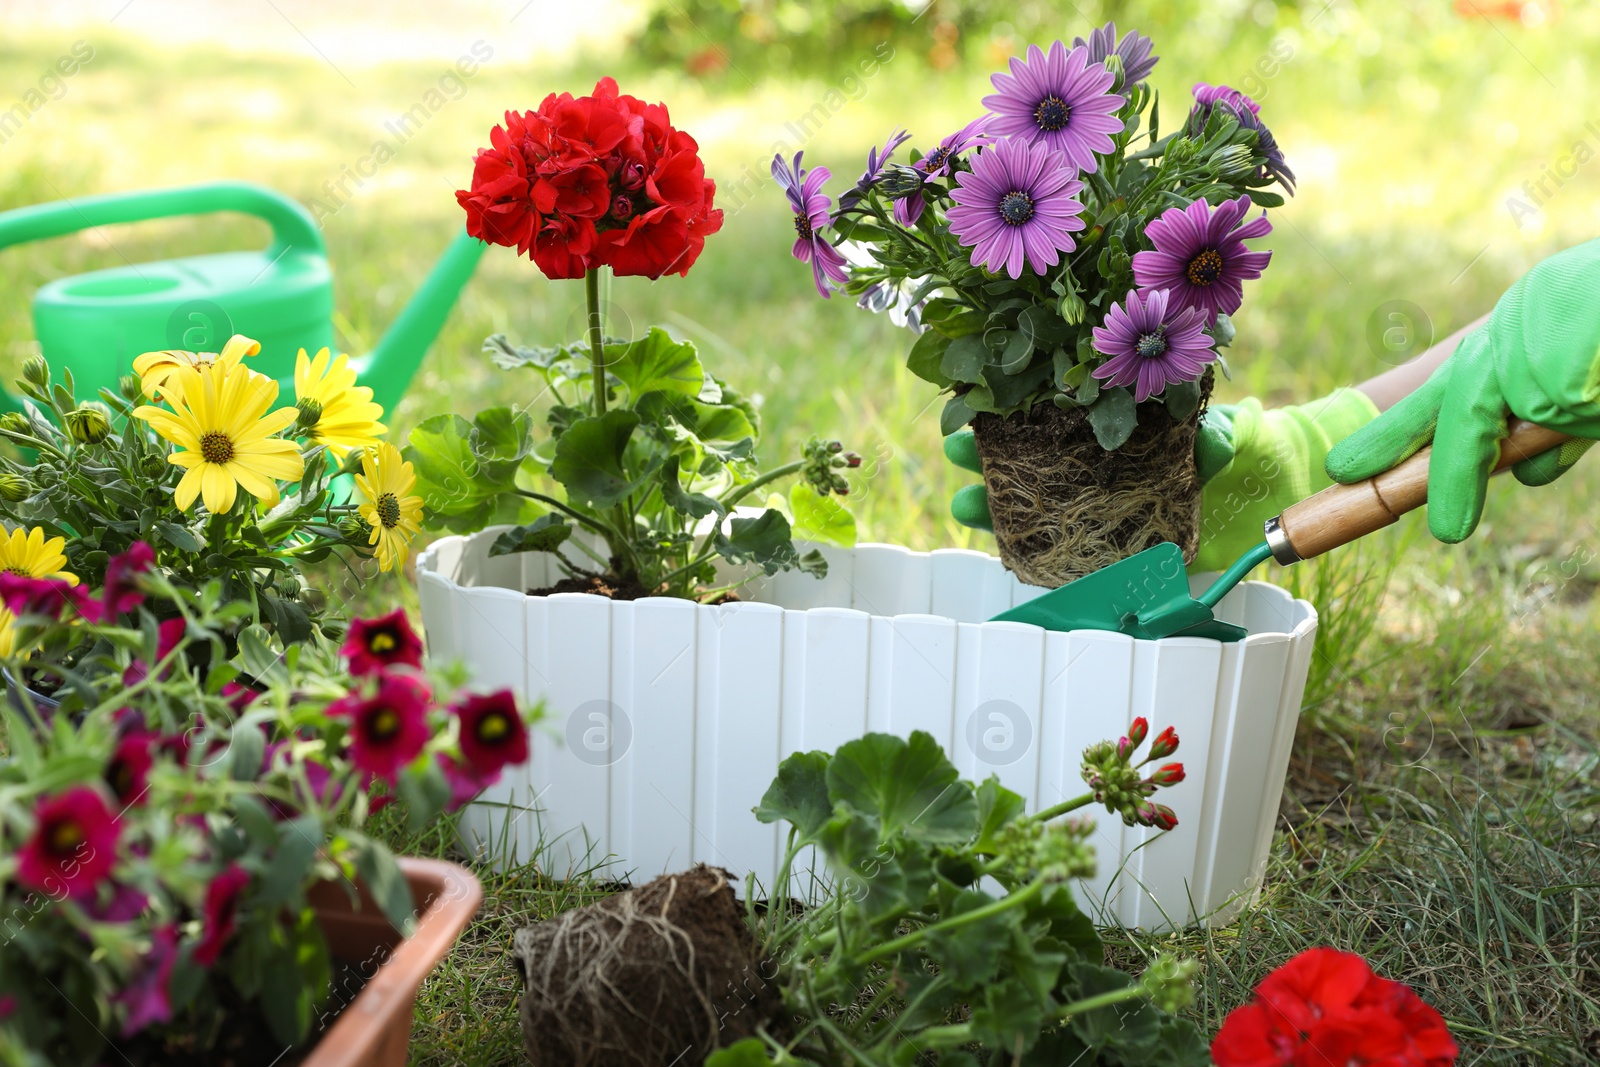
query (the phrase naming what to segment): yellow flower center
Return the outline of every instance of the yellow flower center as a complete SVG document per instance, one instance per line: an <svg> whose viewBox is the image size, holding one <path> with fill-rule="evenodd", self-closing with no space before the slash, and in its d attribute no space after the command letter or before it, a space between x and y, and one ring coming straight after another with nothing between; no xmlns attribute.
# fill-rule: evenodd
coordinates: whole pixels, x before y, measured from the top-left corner
<svg viewBox="0 0 1600 1067"><path fill-rule="evenodd" d="M61 854L71 853L84 843L85 837L81 827L75 822L65 822L53 827L49 834L49 840L52 851Z"/></svg>
<svg viewBox="0 0 1600 1067"><path fill-rule="evenodd" d="M397 643L393 635L387 632L380 632L373 635L369 641L369 650L374 653L382 653L391 651L395 648Z"/></svg>
<svg viewBox="0 0 1600 1067"><path fill-rule="evenodd" d="M479 740L488 743L500 741L510 733L510 723L505 715L498 713L494 713L485 716L480 720L475 731Z"/></svg>
<svg viewBox="0 0 1600 1067"><path fill-rule="evenodd" d="M219 431L211 431L202 435L200 442L202 458L208 463L223 465L233 460L235 453L234 445L231 439L226 433Z"/></svg>
<svg viewBox="0 0 1600 1067"><path fill-rule="evenodd" d="M379 496L375 506L378 517L384 527L391 529L398 525L401 515L400 502L394 493L384 493Z"/></svg>
<svg viewBox="0 0 1600 1067"><path fill-rule="evenodd" d="M399 717L394 711L385 709L373 716L369 723L369 735L378 740L387 740L392 737L398 732L400 723Z"/></svg>

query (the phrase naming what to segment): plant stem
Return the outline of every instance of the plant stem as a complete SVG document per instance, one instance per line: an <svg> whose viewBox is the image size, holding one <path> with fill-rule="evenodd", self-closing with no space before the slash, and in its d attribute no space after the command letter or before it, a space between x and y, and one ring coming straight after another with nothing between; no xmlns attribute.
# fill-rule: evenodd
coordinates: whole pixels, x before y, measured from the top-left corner
<svg viewBox="0 0 1600 1067"><path fill-rule="evenodd" d="M1027 902L1038 895L1047 883L1044 878L1038 878L1022 889L981 907L951 917L931 926L924 927L885 943L863 954L858 961L863 966L913 947L934 931L943 933L986 919Z"/></svg>
<svg viewBox="0 0 1600 1067"><path fill-rule="evenodd" d="M589 268L585 275L585 291L587 307L587 329L593 373L593 390L596 415L604 415L607 407L601 307L599 296L599 272L601 268Z"/></svg>
<svg viewBox="0 0 1600 1067"><path fill-rule="evenodd" d="M1093 793L1090 792L1038 812L1034 817L1038 822L1046 822L1084 806L1093 801Z"/></svg>
<svg viewBox="0 0 1600 1067"><path fill-rule="evenodd" d="M538 492L517 487L514 492L547 505L558 510L599 533L610 541L618 537L618 533L603 522L581 513L561 501Z"/></svg>
<svg viewBox="0 0 1600 1067"><path fill-rule="evenodd" d="M721 501L730 512L736 504L755 490L778 479L800 472L806 465L806 460L797 460L767 472L734 490Z"/></svg>

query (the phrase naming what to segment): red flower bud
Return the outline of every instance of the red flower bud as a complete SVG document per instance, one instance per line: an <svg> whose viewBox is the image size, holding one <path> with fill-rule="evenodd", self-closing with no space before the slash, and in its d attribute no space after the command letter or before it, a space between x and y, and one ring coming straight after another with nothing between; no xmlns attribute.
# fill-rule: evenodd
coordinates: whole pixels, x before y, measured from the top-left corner
<svg viewBox="0 0 1600 1067"><path fill-rule="evenodd" d="M613 199L610 209L610 214L613 219L620 221L625 221L630 218L633 212L633 206L629 196L619 195Z"/></svg>
<svg viewBox="0 0 1600 1067"><path fill-rule="evenodd" d="M1174 811L1165 805L1156 804L1151 806L1152 812L1149 817L1149 825L1164 831L1174 829L1178 824L1178 819Z"/></svg>
<svg viewBox="0 0 1600 1067"><path fill-rule="evenodd" d="M1153 741L1147 760L1154 760L1163 758L1175 752L1179 746L1179 740L1178 735L1174 727L1169 726L1161 731Z"/></svg>
<svg viewBox="0 0 1600 1067"><path fill-rule="evenodd" d="M628 161L623 164L620 171L619 183L624 189L635 190L640 188L645 184L646 171L643 163L636 161Z"/></svg>
<svg viewBox="0 0 1600 1067"><path fill-rule="evenodd" d="M1167 763L1150 775L1148 781L1157 786L1164 787L1175 785L1183 781L1186 777L1183 765L1179 763Z"/></svg>
<svg viewBox="0 0 1600 1067"><path fill-rule="evenodd" d="M1148 724L1147 719L1141 716L1135 718L1129 728L1127 737L1132 746L1136 747L1143 743L1148 733Z"/></svg>

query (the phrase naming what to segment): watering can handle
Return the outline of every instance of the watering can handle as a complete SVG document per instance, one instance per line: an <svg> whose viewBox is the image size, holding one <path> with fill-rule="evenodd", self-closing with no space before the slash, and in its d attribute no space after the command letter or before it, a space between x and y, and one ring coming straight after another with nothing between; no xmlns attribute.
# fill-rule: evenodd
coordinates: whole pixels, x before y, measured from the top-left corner
<svg viewBox="0 0 1600 1067"><path fill-rule="evenodd" d="M1396 522L1400 516L1426 503L1430 446L1390 470L1359 483L1335 485L1297 503L1267 524L1267 542L1276 561L1285 565L1315 557ZM1526 421L1513 421L1509 435L1501 441L1500 457L1491 473L1497 473L1517 463L1540 454L1570 439L1567 435Z"/></svg>
<svg viewBox="0 0 1600 1067"><path fill-rule="evenodd" d="M41 204L0 213L0 248L64 235L100 226L225 211L254 215L270 223L275 238L268 251L274 258L292 249L320 255L325 254L325 244L312 216L301 204L263 186L247 182L222 181L165 189L128 193L113 193Z"/></svg>

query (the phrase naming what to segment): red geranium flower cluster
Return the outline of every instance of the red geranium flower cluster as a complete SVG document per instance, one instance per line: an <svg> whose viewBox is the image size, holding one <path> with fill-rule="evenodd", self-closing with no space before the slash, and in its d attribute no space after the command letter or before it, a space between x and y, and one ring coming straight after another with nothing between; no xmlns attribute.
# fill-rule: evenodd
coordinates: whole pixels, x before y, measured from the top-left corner
<svg viewBox="0 0 1600 1067"><path fill-rule="evenodd" d="M1449 1067L1456 1062L1458 1048L1440 1015L1404 984L1377 976L1360 956L1324 947L1303 951L1270 974L1257 986L1254 1000L1230 1013L1211 1045L1211 1054L1218 1067L1388 1067Z"/></svg>
<svg viewBox="0 0 1600 1067"><path fill-rule="evenodd" d="M648 104L619 92L615 80L602 77L589 97L549 94L536 112L506 112L505 124L491 129L491 147L478 151L470 190L457 190L457 200L467 212L467 233L484 241L513 247L532 258L550 279L578 278L594 267L609 266L616 275L657 278L667 273L686 275L702 250L705 238L721 228L723 212L712 207L716 183L706 178L695 138L671 125L665 104Z"/></svg>

